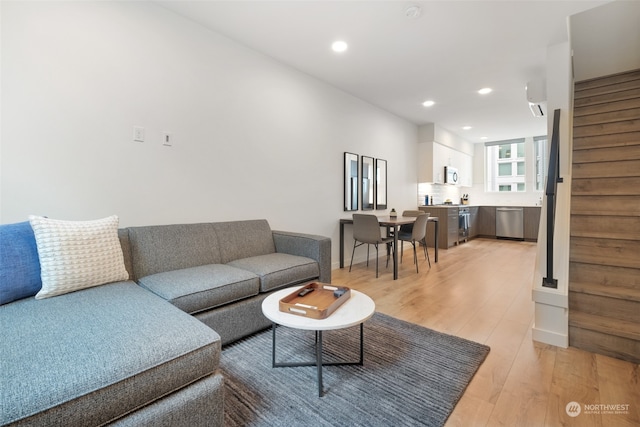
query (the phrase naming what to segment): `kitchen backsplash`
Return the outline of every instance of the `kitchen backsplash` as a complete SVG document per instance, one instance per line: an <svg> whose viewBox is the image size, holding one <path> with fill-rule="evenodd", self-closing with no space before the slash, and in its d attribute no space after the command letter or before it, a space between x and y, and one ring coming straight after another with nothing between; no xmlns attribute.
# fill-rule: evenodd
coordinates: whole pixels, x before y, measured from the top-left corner
<svg viewBox="0 0 640 427"><path fill-rule="evenodd" d="M445 200L450 199L453 204L459 204L463 194L469 194L469 204L473 205L516 206L542 206L543 192L534 192L520 193L516 192L500 193L496 192L490 193L484 192L483 186L465 187L459 187L446 184L418 183L418 206L425 206L425 195L430 196L430 204L438 205L443 204Z"/></svg>
<svg viewBox="0 0 640 427"><path fill-rule="evenodd" d="M420 183L418 186L418 206L422 206L425 205L425 196L429 196L430 200L429 204L443 204L445 200L450 199L455 204L459 204L462 192L461 193L461 188L451 185L445 184Z"/></svg>
<svg viewBox="0 0 640 427"><path fill-rule="evenodd" d="M471 204L494 206L540 206L542 205L541 201L544 196L543 192L528 191L526 192L485 192L482 183L463 190L469 193Z"/></svg>

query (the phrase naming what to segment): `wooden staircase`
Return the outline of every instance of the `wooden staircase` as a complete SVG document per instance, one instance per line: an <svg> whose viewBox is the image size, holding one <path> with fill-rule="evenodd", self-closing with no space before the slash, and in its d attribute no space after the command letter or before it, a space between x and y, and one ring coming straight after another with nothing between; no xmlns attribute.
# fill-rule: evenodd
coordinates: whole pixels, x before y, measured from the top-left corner
<svg viewBox="0 0 640 427"><path fill-rule="evenodd" d="M569 276L569 342L571 346L640 364L640 70L575 83L574 114L570 261Z"/></svg>

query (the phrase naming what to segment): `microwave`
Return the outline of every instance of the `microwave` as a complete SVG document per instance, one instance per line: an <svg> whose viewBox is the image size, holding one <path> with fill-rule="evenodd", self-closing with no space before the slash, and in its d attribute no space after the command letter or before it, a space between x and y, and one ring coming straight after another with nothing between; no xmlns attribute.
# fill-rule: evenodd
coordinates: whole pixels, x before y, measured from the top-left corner
<svg viewBox="0 0 640 427"><path fill-rule="evenodd" d="M444 172L445 179L445 183L450 184L458 184L459 180L459 177L457 168L452 167L448 166L445 166L445 174Z"/></svg>

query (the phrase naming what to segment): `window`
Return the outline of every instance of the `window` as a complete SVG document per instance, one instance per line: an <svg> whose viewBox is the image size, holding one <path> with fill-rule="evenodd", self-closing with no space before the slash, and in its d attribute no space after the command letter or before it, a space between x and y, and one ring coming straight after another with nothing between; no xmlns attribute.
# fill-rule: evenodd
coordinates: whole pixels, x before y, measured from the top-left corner
<svg viewBox="0 0 640 427"><path fill-rule="evenodd" d="M544 191L544 188L547 170L547 136L540 136L538 137L534 137L535 165L535 191Z"/></svg>
<svg viewBox="0 0 640 427"><path fill-rule="evenodd" d="M510 163L499 163L498 166L498 175L501 176L511 176L512 174L512 164Z"/></svg>
<svg viewBox="0 0 640 427"><path fill-rule="evenodd" d="M522 139L485 143L486 163L486 191L508 192L512 191L525 192L525 184L526 160L525 157L525 141L523 137Z"/></svg>
<svg viewBox="0 0 640 427"><path fill-rule="evenodd" d="M504 144L499 146L499 159L507 159L511 157L511 144Z"/></svg>

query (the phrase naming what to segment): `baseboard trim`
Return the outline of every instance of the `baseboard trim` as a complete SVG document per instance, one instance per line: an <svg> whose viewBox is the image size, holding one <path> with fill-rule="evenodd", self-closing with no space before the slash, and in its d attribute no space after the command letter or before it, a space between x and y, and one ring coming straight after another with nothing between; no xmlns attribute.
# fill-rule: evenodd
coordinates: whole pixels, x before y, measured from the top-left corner
<svg viewBox="0 0 640 427"><path fill-rule="evenodd" d="M566 348L568 347L569 343L568 335L541 329L537 329L534 324L532 331L532 336L533 340L539 342L552 345L557 347Z"/></svg>

